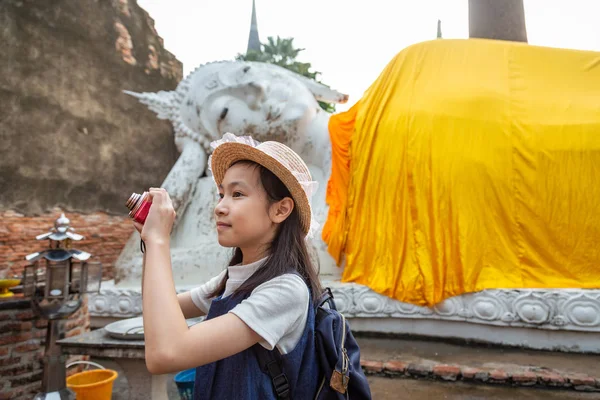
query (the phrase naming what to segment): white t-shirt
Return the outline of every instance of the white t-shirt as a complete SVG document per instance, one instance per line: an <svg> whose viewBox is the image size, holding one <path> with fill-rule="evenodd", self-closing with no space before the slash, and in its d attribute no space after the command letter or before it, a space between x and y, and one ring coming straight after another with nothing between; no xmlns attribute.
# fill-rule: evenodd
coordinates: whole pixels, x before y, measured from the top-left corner
<svg viewBox="0 0 600 400"><path fill-rule="evenodd" d="M271 350L277 347L282 354L287 354L293 350L301 338L305 328L307 318L309 301L309 290L302 278L295 274L284 274L261 284L254 289L249 297L233 308L230 312L236 315L263 339L259 342L264 348ZM230 295L263 264L266 258L253 263L228 267L229 275L223 297ZM208 314L212 299L207 299L207 294L213 291L225 276L226 270L199 287L191 290L191 298L194 303L203 313Z"/></svg>

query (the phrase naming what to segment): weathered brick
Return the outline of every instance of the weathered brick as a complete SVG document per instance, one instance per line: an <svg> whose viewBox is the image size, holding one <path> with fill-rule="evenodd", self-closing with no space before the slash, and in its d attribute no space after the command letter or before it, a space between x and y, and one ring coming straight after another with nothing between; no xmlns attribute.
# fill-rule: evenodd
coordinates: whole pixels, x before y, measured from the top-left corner
<svg viewBox="0 0 600 400"><path fill-rule="evenodd" d="M77 336L83 333L82 328L77 328L67 332L65 335L66 338L73 337L73 336Z"/></svg>
<svg viewBox="0 0 600 400"><path fill-rule="evenodd" d="M476 374L481 371L479 370L481 369L469 367L461 367L461 374L463 378L468 379L474 379Z"/></svg>
<svg viewBox="0 0 600 400"><path fill-rule="evenodd" d="M14 365L20 362L21 358L22 357L8 357L4 358L1 358L0 361L0 367Z"/></svg>
<svg viewBox="0 0 600 400"><path fill-rule="evenodd" d="M567 381L565 378L557 373L549 371L537 372L538 380L539 382L547 386L560 387L564 386Z"/></svg>
<svg viewBox="0 0 600 400"><path fill-rule="evenodd" d="M35 382L42 379L43 371L37 371L17 376L18 377L8 378L8 379L13 387L20 386Z"/></svg>
<svg viewBox="0 0 600 400"><path fill-rule="evenodd" d="M20 320L30 320L38 318L32 310L28 310L26 311L20 312L16 314L15 315L16 318Z"/></svg>
<svg viewBox="0 0 600 400"><path fill-rule="evenodd" d="M386 373L386 374L393 375L403 374L406 370L408 364L404 362L395 360L393 360L384 363L383 367Z"/></svg>
<svg viewBox="0 0 600 400"><path fill-rule="evenodd" d="M506 371L495 369L497 370L493 370L489 371L489 381L495 383L505 383L508 381L510 377Z"/></svg>
<svg viewBox="0 0 600 400"><path fill-rule="evenodd" d="M537 378L536 374L530 371L517 371L512 373L512 379L514 383L525 386L531 386L536 384L537 382Z"/></svg>
<svg viewBox="0 0 600 400"><path fill-rule="evenodd" d="M18 353L30 352L31 351L40 349L40 341L38 340L30 340L25 343L15 346L14 351Z"/></svg>
<svg viewBox="0 0 600 400"><path fill-rule="evenodd" d="M48 320L44 319L40 319L36 321L35 322L35 327L39 329L42 328L44 329L47 328L48 322Z"/></svg>
<svg viewBox="0 0 600 400"><path fill-rule="evenodd" d="M33 337L39 339L45 339L45 338L47 334L46 330L39 330L33 333Z"/></svg>
<svg viewBox="0 0 600 400"><path fill-rule="evenodd" d="M446 365L437 365L432 368L432 372L434 376L438 377L444 380L455 381L460 375L460 369L458 366L450 365Z"/></svg>
<svg viewBox="0 0 600 400"><path fill-rule="evenodd" d="M12 376L16 376L29 372L33 371L33 365L32 365L21 364L13 366L5 367L0 368L0 376L7 377Z"/></svg>
<svg viewBox="0 0 600 400"><path fill-rule="evenodd" d="M18 388L14 389L12 389L8 391L6 391L0 392L0 400L12 400L18 398L22 392L23 391Z"/></svg>
<svg viewBox="0 0 600 400"><path fill-rule="evenodd" d="M41 391L41 381L37 382L34 382L20 387L21 391L21 394L17 397L13 398L13 400L31 400L35 395Z"/></svg>
<svg viewBox="0 0 600 400"><path fill-rule="evenodd" d="M74 328L82 325L82 324L79 318L77 319L75 319L67 321L64 325L64 329L66 330L70 330Z"/></svg>
<svg viewBox="0 0 600 400"><path fill-rule="evenodd" d="M489 372L484 370L479 370L479 371L475 373L474 379L481 382L487 382L489 379Z"/></svg>
<svg viewBox="0 0 600 400"><path fill-rule="evenodd" d="M12 314L6 311L0 313L0 321L4 321L12 319Z"/></svg>
<svg viewBox="0 0 600 400"><path fill-rule="evenodd" d="M70 376L76 373L81 372L84 370L85 366L80 364L81 365L74 366L68 369L67 374L67 376ZM87 361L89 360L89 356L72 356L68 358L67 363L67 364L71 363L75 361L79 361L84 360L82 361Z"/></svg>
<svg viewBox="0 0 600 400"><path fill-rule="evenodd" d="M0 324L0 334L2 334L10 332L19 331L20 329L20 322L16 321L11 321Z"/></svg>
<svg viewBox="0 0 600 400"><path fill-rule="evenodd" d="M429 376L432 372L432 366L427 364L419 363L410 363L407 368L407 372L411 375L424 377Z"/></svg>
<svg viewBox="0 0 600 400"><path fill-rule="evenodd" d="M3 356L8 355L9 351L9 347L0 347L0 357Z"/></svg>
<svg viewBox="0 0 600 400"><path fill-rule="evenodd" d="M595 385L595 380L594 378L584 374L569 374L565 377L574 385Z"/></svg>
<svg viewBox="0 0 600 400"><path fill-rule="evenodd" d="M22 342L28 340L32 338L32 336L31 332L27 332L25 333L15 334L11 334L0 337L0 345L2 345L16 343Z"/></svg>
<svg viewBox="0 0 600 400"><path fill-rule="evenodd" d="M379 373L383 371L383 362L379 361L375 361L361 360L361 366L362 366L365 373Z"/></svg>
<svg viewBox="0 0 600 400"><path fill-rule="evenodd" d="M31 321L26 321L28 322L24 322L20 323L20 327L19 327L21 331L28 331L32 329L33 327L33 325Z"/></svg>
<svg viewBox="0 0 600 400"><path fill-rule="evenodd" d="M584 374L567 374L565 377L572 385L576 390L583 391L590 391L595 390L595 386L596 382L594 378Z"/></svg>

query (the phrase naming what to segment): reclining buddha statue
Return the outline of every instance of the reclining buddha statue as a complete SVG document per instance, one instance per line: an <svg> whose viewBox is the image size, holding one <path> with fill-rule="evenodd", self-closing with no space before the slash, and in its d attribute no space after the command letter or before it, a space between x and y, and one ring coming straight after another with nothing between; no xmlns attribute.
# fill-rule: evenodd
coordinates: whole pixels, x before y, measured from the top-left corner
<svg viewBox="0 0 600 400"><path fill-rule="evenodd" d="M303 157L320 186L312 205L321 228L311 240L323 278L342 281L335 295L342 311L353 320L353 329L455 336L526 346L600 352L597 339L582 334L600 332L600 184L600 53L548 48L504 41L444 39L415 44L399 52L350 110L330 116L319 108L317 100L342 104L348 97L274 65L244 62L218 62L199 67L172 92L132 94L163 118L170 119L175 129L175 141L182 154L162 185L172 194L178 214L172 238L174 275L178 285L197 285L223 269L231 252L218 246L212 216L217 194L206 167L211 142L227 132L253 136L257 141L278 140L290 146ZM133 234L117 262L117 285L139 286L141 271L138 234ZM515 327L498 335L490 334L491 326Z"/></svg>

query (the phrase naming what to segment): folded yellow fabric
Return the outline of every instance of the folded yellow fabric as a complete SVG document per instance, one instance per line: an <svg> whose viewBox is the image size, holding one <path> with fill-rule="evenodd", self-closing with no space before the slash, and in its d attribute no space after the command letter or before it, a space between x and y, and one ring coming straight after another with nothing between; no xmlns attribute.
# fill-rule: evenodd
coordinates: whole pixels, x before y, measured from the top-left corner
<svg viewBox="0 0 600 400"><path fill-rule="evenodd" d="M333 148L333 167L327 193L330 213L322 235L338 264L346 260L342 281L362 283L382 294L409 303L431 306L451 296L492 288L600 288L600 53L538 47L520 43L472 39L468 40L437 40L414 45L397 54L359 102L350 111L332 116L329 127Z"/></svg>

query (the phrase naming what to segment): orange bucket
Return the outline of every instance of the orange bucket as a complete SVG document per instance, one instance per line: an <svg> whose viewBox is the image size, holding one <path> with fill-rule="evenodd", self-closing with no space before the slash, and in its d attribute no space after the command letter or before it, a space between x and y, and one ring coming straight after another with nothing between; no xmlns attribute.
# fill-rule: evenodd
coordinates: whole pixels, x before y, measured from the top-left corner
<svg viewBox="0 0 600 400"><path fill-rule="evenodd" d="M106 369L99 370L94 370L77 373L66 379L67 387L75 392L77 400L111 400L113 384L118 375L117 371Z"/></svg>

